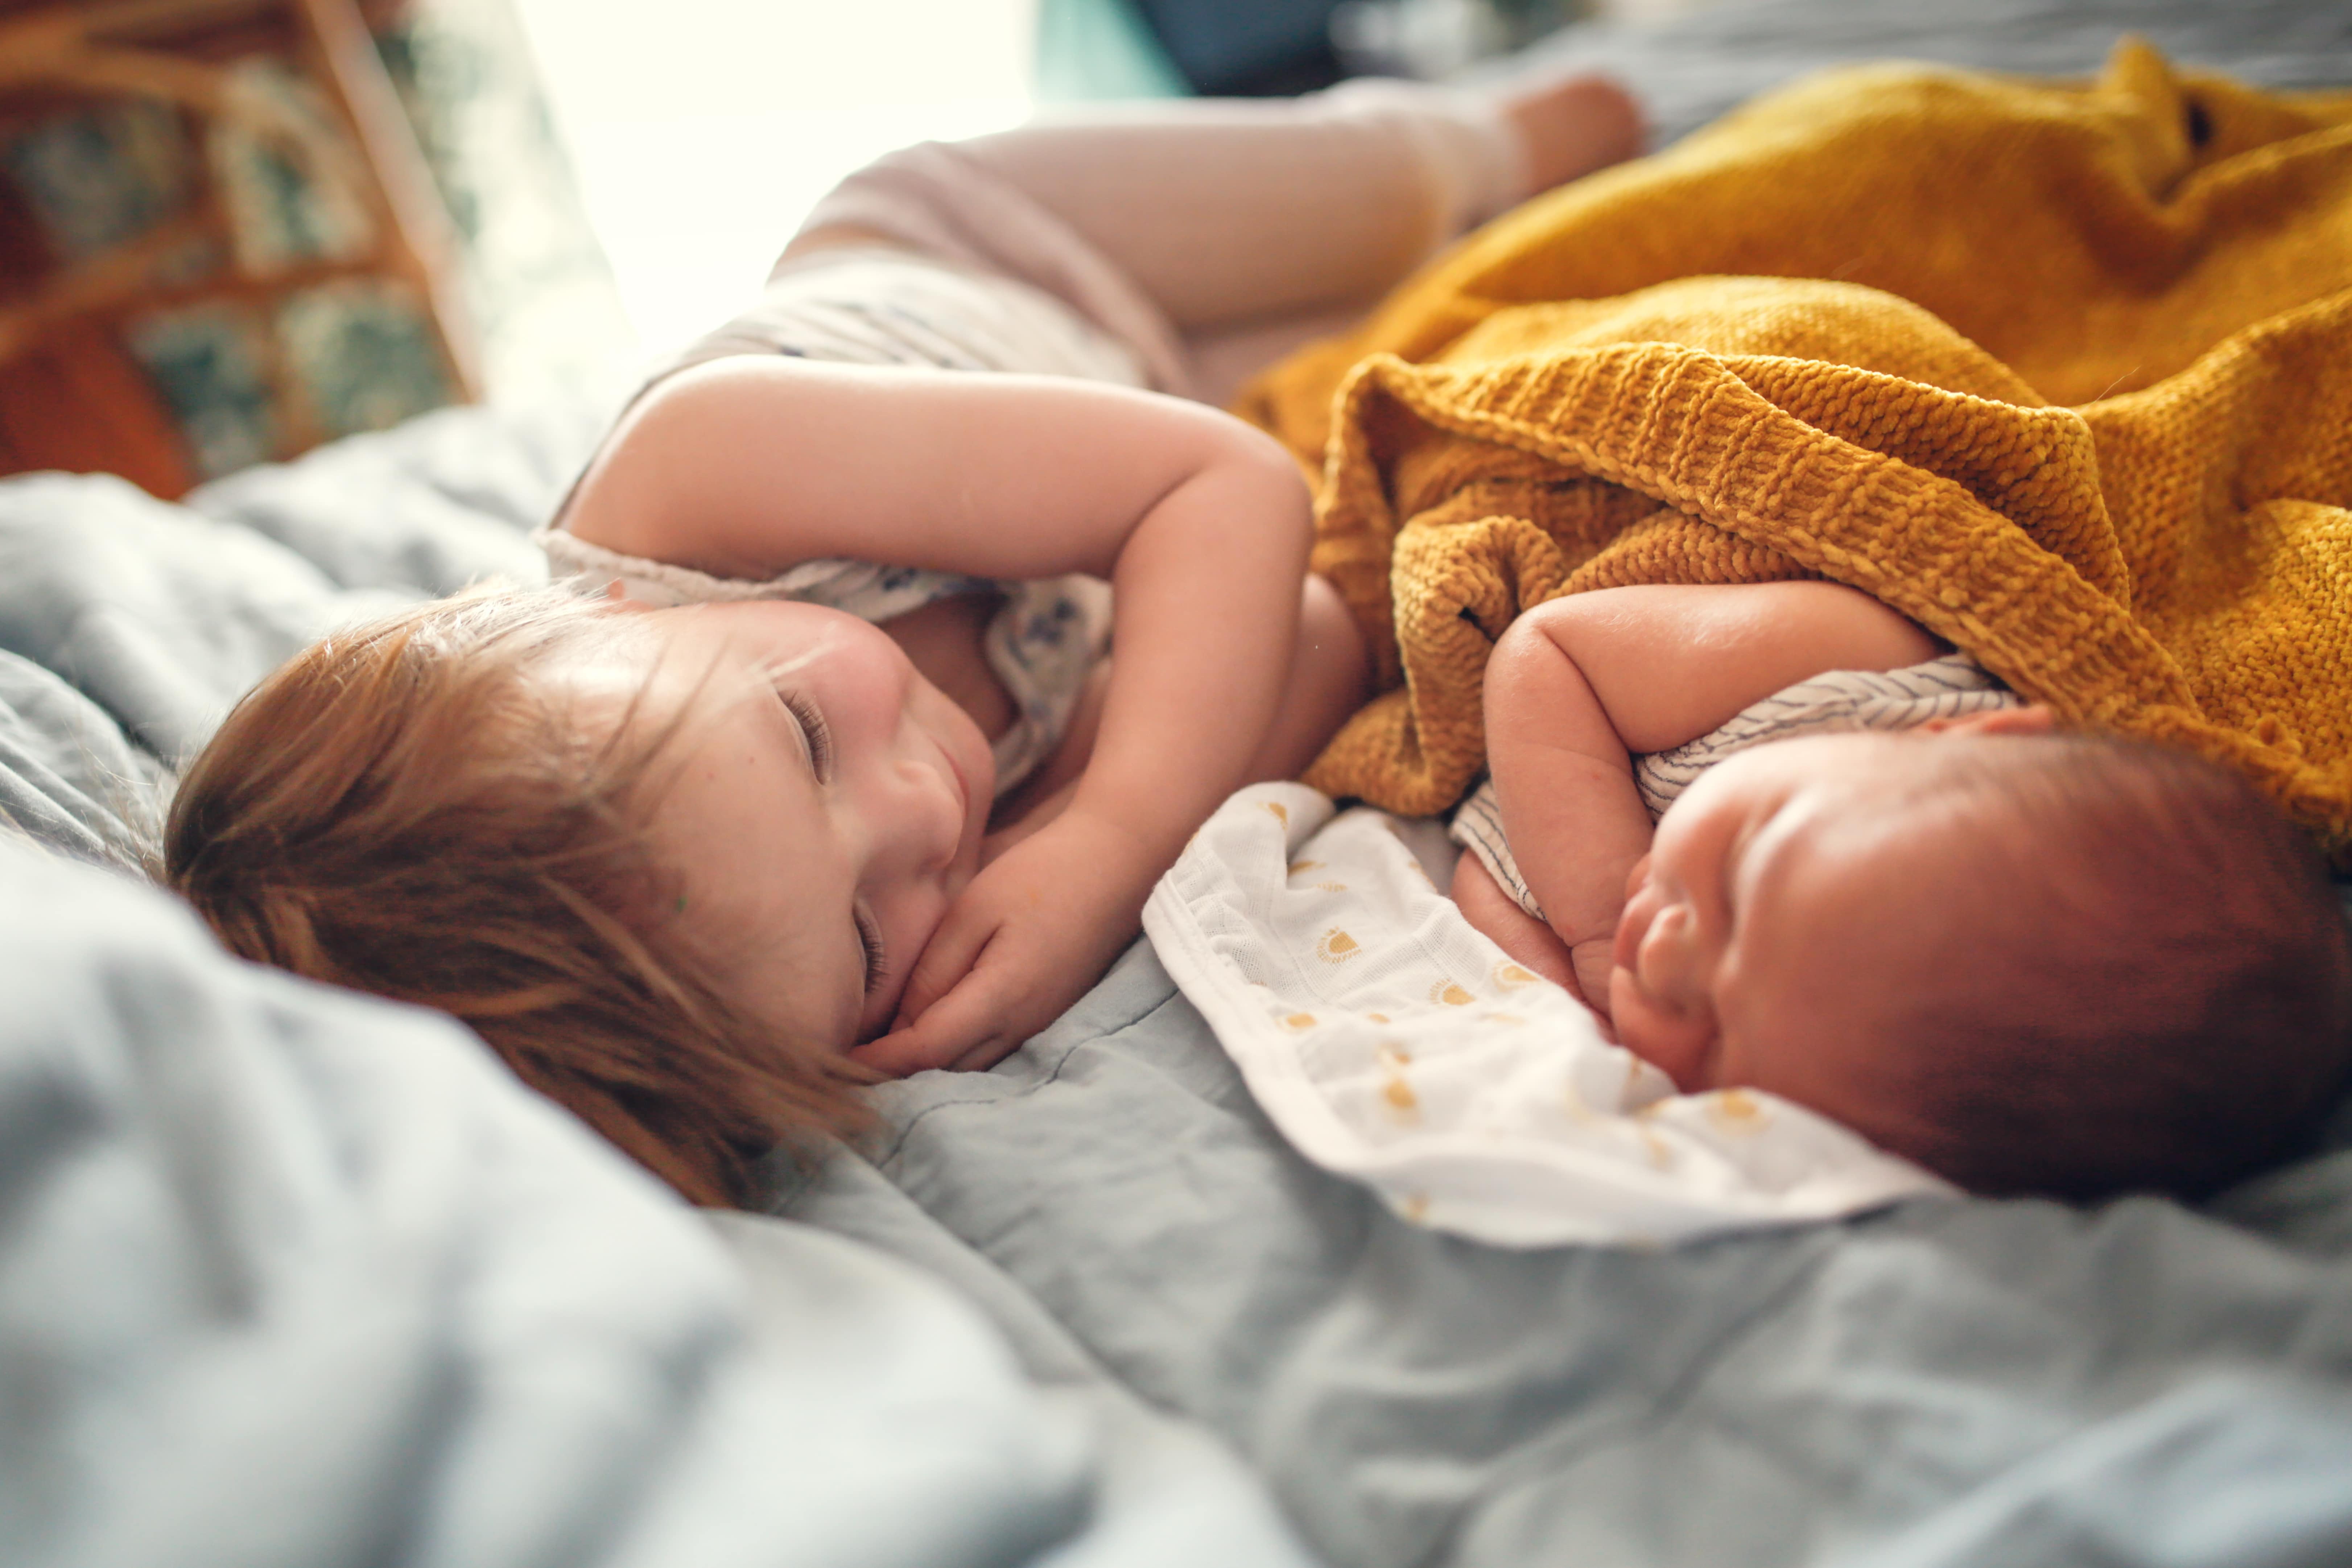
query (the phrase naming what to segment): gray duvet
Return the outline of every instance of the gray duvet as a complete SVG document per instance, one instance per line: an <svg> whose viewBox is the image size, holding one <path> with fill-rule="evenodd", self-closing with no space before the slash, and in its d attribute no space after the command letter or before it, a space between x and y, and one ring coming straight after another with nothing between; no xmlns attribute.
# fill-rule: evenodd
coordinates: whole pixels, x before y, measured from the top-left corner
<svg viewBox="0 0 2352 1568"><path fill-rule="evenodd" d="M2084 1212L2041 1203L1947 1203L1666 1252L1502 1252L1417 1231L1289 1153L1143 943L1054 1027L987 1075L924 1075L881 1090L888 1131L871 1149L771 1173L773 1215L703 1219L655 1188L445 1021L232 963L173 904L122 870L163 771L276 659L340 619L539 564L521 534L553 502L608 409L455 412L233 479L168 507L110 480L44 476L0 483L0 807L48 850L0 846L0 1560L28 1563L1073 1564L1981 1563L2316 1564L2352 1562L2352 1121L2323 1150L2200 1211L2141 1199ZM1625 66L1678 129L1804 64L1839 54L1932 53L2005 67L2087 69L2126 19L2178 52L2283 82L2352 79L2352 20L2335 6L1995 3L1833 6L1792 0L1554 45Z"/></svg>

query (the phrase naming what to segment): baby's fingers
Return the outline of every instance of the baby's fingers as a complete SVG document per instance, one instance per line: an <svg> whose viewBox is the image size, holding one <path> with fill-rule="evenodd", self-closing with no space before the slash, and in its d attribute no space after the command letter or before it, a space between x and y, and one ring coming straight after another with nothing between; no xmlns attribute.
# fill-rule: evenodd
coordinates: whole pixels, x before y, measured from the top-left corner
<svg viewBox="0 0 2352 1568"><path fill-rule="evenodd" d="M1612 940L1603 939L1578 944L1572 951L1574 983L1571 988L1606 1027L1611 1024L1610 1009L1612 975L1613 970Z"/></svg>

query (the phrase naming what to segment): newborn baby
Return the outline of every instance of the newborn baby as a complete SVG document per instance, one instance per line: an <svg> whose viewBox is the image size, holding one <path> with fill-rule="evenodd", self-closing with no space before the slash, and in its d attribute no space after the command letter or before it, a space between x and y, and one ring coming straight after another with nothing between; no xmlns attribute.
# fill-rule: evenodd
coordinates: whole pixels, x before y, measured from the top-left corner
<svg viewBox="0 0 2352 1568"><path fill-rule="evenodd" d="M2345 1083L2352 1024L2352 949L2318 855L2237 775L2181 751L2055 730L2048 709L2016 707L1893 732L1817 733L1733 755L1694 783L1654 827L1636 790L1631 754L1667 751L1710 732L1758 700L1828 669L1897 669L1935 657L1940 646L1907 619L1856 591L1821 582L1612 589L1552 601L1521 616L1497 646L1486 676L1485 721L1503 826L1538 920L1466 854L1454 890L1467 917L1520 961L1572 988L1630 1047L1687 1091L1750 1086L1813 1108L1971 1191L2088 1197L2137 1188L2205 1194L2283 1155L2312 1131Z"/></svg>

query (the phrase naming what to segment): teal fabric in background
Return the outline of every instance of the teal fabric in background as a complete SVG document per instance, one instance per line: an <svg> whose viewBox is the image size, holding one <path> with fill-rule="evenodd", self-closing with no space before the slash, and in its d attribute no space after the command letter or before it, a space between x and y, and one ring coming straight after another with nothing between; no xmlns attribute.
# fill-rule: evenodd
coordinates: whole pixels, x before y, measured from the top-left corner
<svg viewBox="0 0 2352 1568"><path fill-rule="evenodd" d="M1037 97L1043 102L1081 102L1181 97L1192 90L1130 0L1038 0L1035 54Z"/></svg>

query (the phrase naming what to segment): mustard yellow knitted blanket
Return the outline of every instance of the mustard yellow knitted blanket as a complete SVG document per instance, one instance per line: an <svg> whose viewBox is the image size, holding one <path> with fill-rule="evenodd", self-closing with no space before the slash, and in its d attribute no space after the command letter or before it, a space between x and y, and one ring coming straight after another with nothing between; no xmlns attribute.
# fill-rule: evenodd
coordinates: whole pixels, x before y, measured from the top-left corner
<svg viewBox="0 0 2352 1568"><path fill-rule="evenodd" d="M1491 643L1519 609L1561 594L1633 583L1736 583L1817 574L1872 592L2071 721L2180 743L2239 766L2342 858L2352 843L2352 97L2282 97L2185 74L2128 40L2094 86L2035 83L1916 66L1876 66L1824 75L1758 103L1663 154L1580 182L1510 213L1431 264L1349 338L1308 350L1263 377L1242 407L1322 469L1315 566L1337 583L1377 649L1384 688L1318 760L1308 782L1411 814L1448 807L1484 766L1479 682Z"/></svg>

